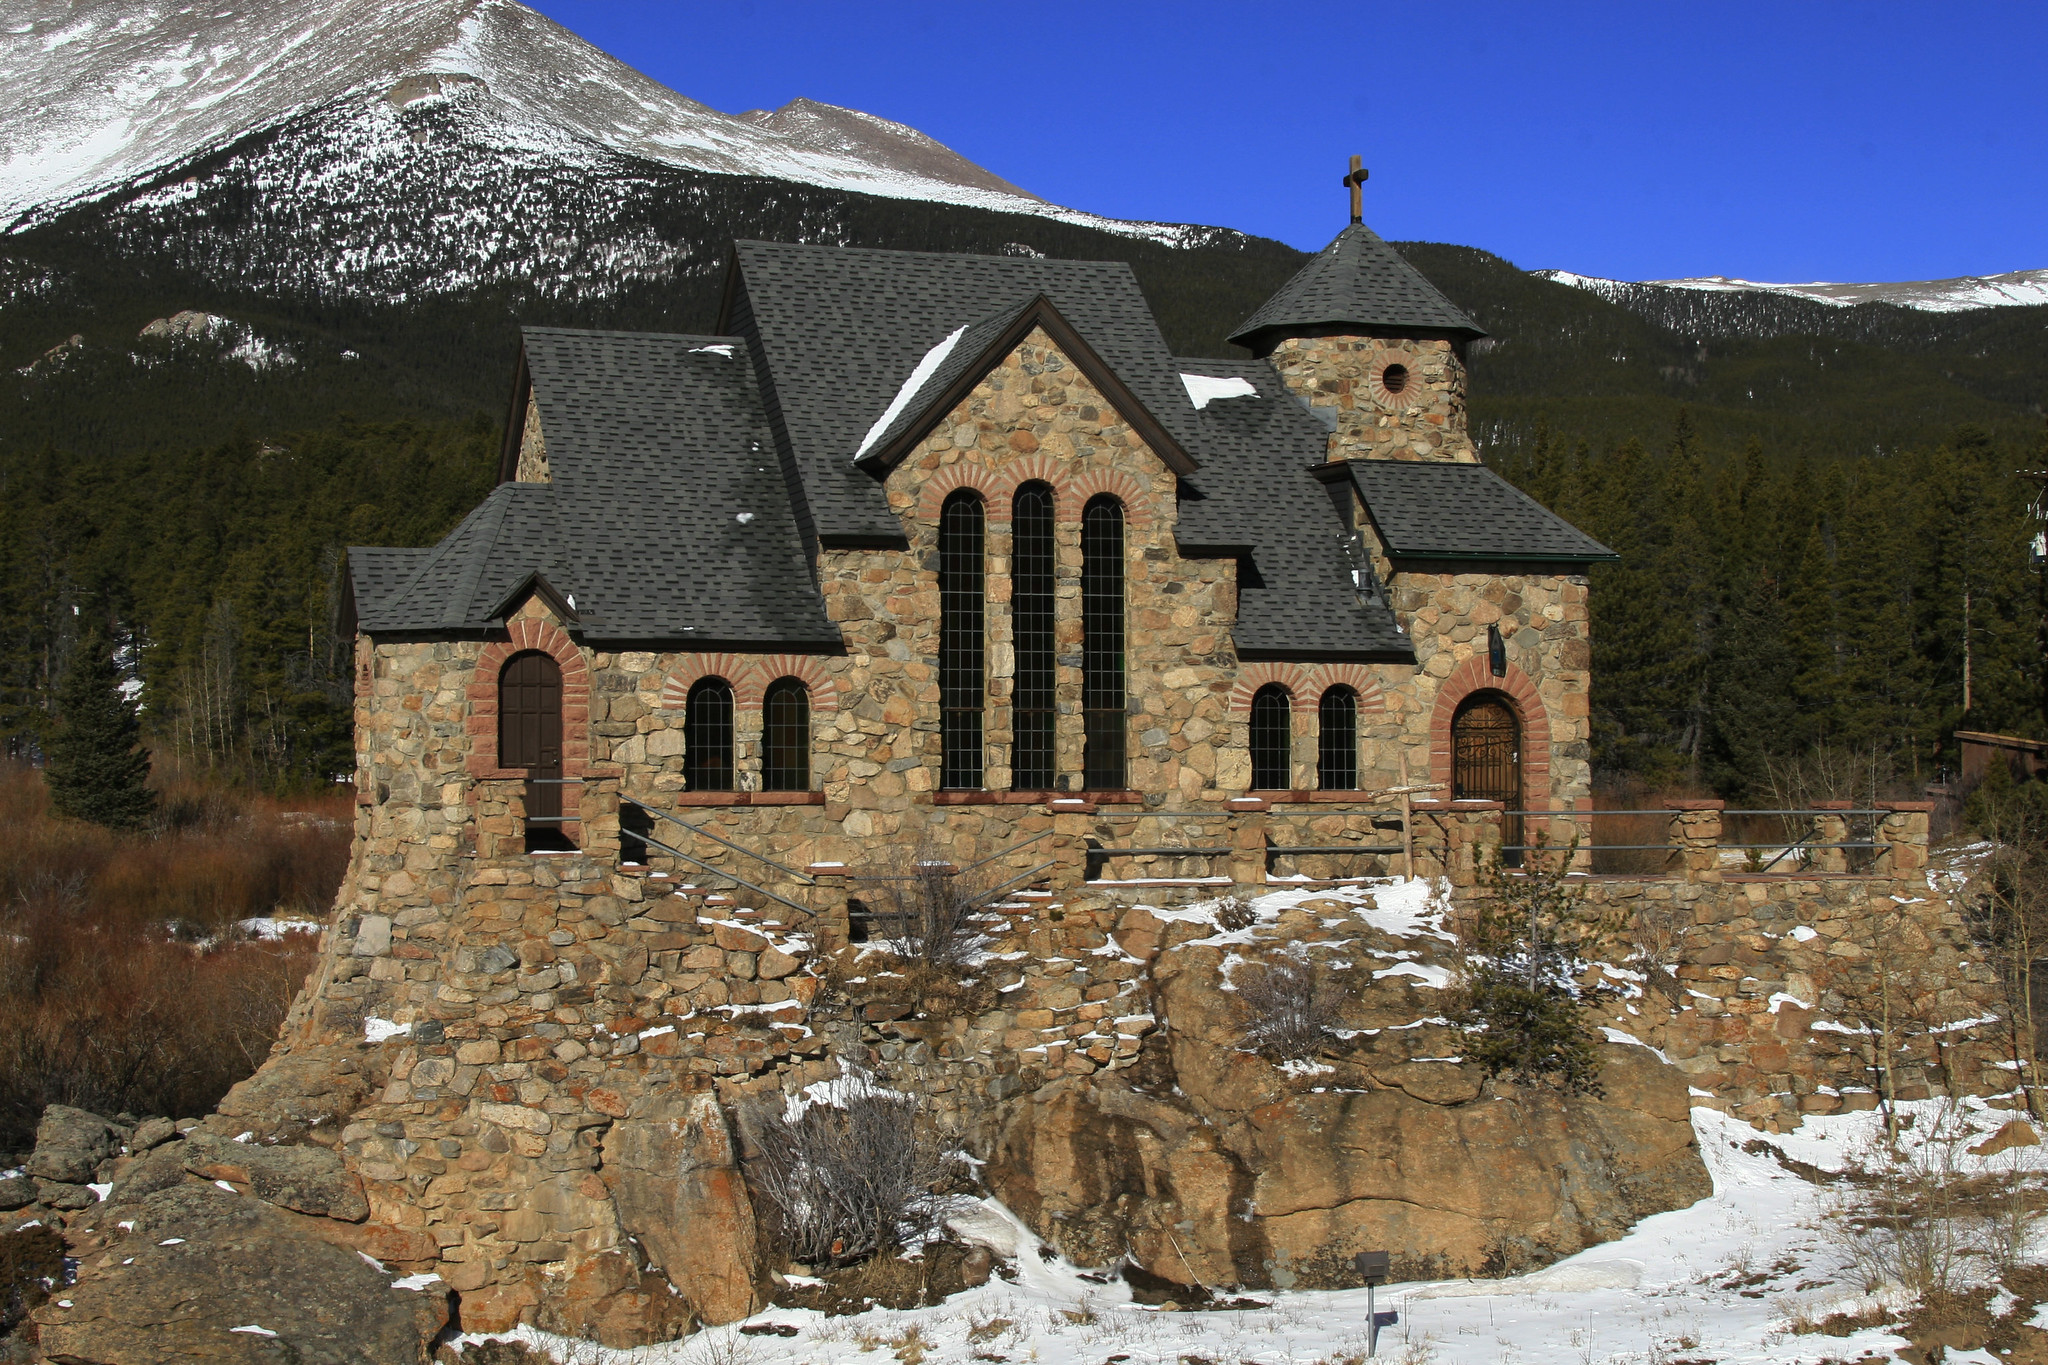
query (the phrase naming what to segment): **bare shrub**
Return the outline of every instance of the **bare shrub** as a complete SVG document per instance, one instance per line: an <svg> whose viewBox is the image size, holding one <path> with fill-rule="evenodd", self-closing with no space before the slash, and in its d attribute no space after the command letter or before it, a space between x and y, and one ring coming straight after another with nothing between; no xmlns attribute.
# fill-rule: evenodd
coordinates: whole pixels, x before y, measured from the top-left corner
<svg viewBox="0 0 2048 1365"><path fill-rule="evenodd" d="M1296 945L1234 968L1230 977L1242 1018L1242 1045L1275 1061L1301 1060L1315 1055L1327 1043L1330 1031L1342 1025L1343 988L1340 981Z"/></svg>
<svg viewBox="0 0 2048 1365"><path fill-rule="evenodd" d="M850 1085L838 1102L753 1112L750 1130L758 1154L747 1163L747 1178L766 1204L778 1243L791 1258L810 1265L846 1264L907 1245L920 1245L935 1228L939 1207L932 1190L948 1175L949 1162L936 1133L913 1098Z"/></svg>
<svg viewBox="0 0 2048 1365"><path fill-rule="evenodd" d="M981 920L1001 891L1000 874L987 870L985 865L956 866L926 833L914 842L887 846L870 862L851 876L871 914L871 934L905 962L954 969L968 962L983 940Z"/></svg>
<svg viewBox="0 0 2048 1365"><path fill-rule="evenodd" d="M1645 975L1644 992L1678 1000L1684 991L1673 970L1683 963L1685 930L1690 926L1690 908L1677 900L1640 902L1629 923L1630 965Z"/></svg>
<svg viewBox="0 0 2048 1365"><path fill-rule="evenodd" d="M1867 1293L1895 1283L1921 1296L1953 1294L2019 1262L2043 1205L2038 1179L2015 1161L1996 1162L1973 1170L1964 1158L1966 1144L1977 1135L1954 1108L1940 1113L1918 1143L1907 1148L1890 1139L1873 1145L1853 1158L1844 1181L1831 1193L1820 1222L1821 1231L1848 1255Z"/></svg>
<svg viewBox="0 0 2048 1365"><path fill-rule="evenodd" d="M1233 894L1220 898L1216 903L1215 919L1220 929L1233 932L1251 927L1257 921L1257 913L1251 902L1241 896Z"/></svg>
<svg viewBox="0 0 2048 1365"><path fill-rule="evenodd" d="M178 818L154 831L118 835L50 815L39 774L23 765L0 765L0 817L10 834L0 845L0 1149L27 1145L43 1106L58 1102L103 1113L202 1113L263 1060L316 953L317 936L310 933L274 941L250 940L235 928L240 920L291 912L325 917L346 865L351 830L347 798L322 795L288 809L275 799L232 789L207 790L170 774L169 797L158 806Z"/></svg>

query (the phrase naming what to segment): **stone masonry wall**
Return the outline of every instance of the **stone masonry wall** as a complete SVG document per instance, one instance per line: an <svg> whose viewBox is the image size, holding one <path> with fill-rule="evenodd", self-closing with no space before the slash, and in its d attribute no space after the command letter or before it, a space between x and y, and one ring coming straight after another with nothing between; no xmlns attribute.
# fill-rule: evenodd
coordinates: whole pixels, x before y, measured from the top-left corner
<svg viewBox="0 0 2048 1365"><path fill-rule="evenodd" d="M1475 462L1479 459L1467 429L1465 364L1451 341L1407 338L1301 337L1281 340L1267 356L1293 391L1336 422L1329 441L1329 459L1389 459ZM1408 372L1399 392L1390 391L1385 381L1389 366L1400 366Z"/></svg>

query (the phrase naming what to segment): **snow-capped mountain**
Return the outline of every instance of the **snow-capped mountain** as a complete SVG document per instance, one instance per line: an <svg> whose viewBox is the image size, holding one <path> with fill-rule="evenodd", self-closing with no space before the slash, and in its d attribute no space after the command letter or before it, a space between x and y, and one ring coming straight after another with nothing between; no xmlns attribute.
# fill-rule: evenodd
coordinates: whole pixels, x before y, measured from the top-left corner
<svg viewBox="0 0 2048 1365"><path fill-rule="evenodd" d="M1543 278L1592 291L1620 302L1628 293L1648 286L1716 293L1768 293L1811 299L1824 304L1845 307L1876 301L1931 312L1954 312L1990 307L2048 305L2048 269L2018 271L1983 277L1970 276L1934 281L1886 283L1767 283L1720 276L1629 282L1554 270L1532 272Z"/></svg>
<svg viewBox="0 0 2048 1365"><path fill-rule="evenodd" d="M14 0L0 19L0 75L14 113L0 117L0 226L28 227L71 205L122 189L270 130L320 115L323 126L356 125L341 137L360 146L381 142L395 127L392 116L427 102L463 100L475 133L510 157L587 167L614 157L715 174L757 176L838 190L1040 215L1172 241L1180 230L1170 225L1122 224L1051 205L990 173L912 128L859 112L800 99L778 110L727 115L671 91L513 0L212 0L197 4L111 0Z"/></svg>

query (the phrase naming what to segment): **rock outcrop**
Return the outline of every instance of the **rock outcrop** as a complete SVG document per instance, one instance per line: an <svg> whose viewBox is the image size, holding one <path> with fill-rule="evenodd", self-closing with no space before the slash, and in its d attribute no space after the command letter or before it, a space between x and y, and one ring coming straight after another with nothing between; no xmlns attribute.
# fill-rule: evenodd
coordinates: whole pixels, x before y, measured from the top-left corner
<svg viewBox="0 0 2048 1365"><path fill-rule="evenodd" d="M155 1191L128 1209L99 1253L81 1266L80 1282L35 1311L40 1351L56 1365L154 1365L171 1360L268 1364L285 1358L311 1365L425 1365L450 1312L445 1285L394 1280L361 1255L323 1239L291 1216L260 1200L192 1183Z"/></svg>

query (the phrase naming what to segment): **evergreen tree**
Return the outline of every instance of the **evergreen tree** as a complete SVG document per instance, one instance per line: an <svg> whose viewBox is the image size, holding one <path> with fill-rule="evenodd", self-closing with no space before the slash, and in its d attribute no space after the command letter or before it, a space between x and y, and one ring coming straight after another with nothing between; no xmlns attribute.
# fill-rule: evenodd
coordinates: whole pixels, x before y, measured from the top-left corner
<svg viewBox="0 0 2048 1365"><path fill-rule="evenodd" d="M45 776L57 812L115 829L133 828L142 824L155 808L155 793L146 786L151 760L143 746L134 705L122 694L110 642L95 629L79 641L58 696L60 724L48 743Z"/></svg>

